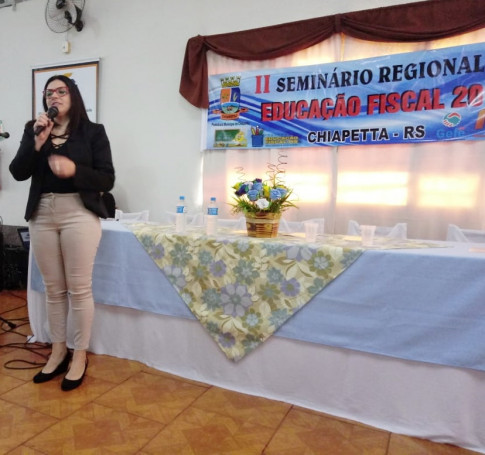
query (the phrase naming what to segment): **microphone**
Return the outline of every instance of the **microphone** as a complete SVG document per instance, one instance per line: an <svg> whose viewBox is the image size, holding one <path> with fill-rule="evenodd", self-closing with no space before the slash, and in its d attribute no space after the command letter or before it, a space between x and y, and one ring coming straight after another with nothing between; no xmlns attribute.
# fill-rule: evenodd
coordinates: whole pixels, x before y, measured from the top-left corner
<svg viewBox="0 0 485 455"><path fill-rule="evenodd" d="M51 120L52 120L57 116L59 112L57 107L53 106L52 106L48 109L47 113L47 117ZM39 135L45 128L45 126L37 126L34 131L35 136L36 135Z"/></svg>
<svg viewBox="0 0 485 455"><path fill-rule="evenodd" d="M0 137L4 138L6 139L10 137L10 134L7 132L0 132Z"/></svg>

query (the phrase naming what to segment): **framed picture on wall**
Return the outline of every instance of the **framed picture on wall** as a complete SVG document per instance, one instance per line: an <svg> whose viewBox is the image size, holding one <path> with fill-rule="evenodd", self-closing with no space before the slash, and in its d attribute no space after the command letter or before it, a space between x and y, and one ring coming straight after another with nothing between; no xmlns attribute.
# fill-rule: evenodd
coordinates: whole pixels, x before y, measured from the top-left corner
<svg viewBox="0 0 485 455"><path fill-rule="evenodd" d="M64 75L74 80L78 87L83 98L88 116L91 121L96 122L97 118L98 71L99 67L99 60L67 64L52 65L34 68L32 70L32 119L36 118L39 114L44 111L42 100L43 96L42 92L47 81L51 76L58 75Z"/></svg>

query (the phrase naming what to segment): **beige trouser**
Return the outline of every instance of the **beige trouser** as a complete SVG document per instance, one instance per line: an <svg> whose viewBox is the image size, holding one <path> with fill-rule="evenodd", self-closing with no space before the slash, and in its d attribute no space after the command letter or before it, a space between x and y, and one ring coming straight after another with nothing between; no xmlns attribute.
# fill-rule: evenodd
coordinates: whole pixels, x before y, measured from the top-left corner
<svg viewBox="0 0 485 455"><path fill-rule="evenodd" d="M92 275L95 257L101 236L101 226L99 218L93 213L85 208L78 193L62 194L47 193L42 195L37 209L29 224L31 243L34 255L45 284L48 320L52 342L67 342L67 318L69 310L73 329L74 350L88 350L94 311L94 303L92 293Z"/></svg>

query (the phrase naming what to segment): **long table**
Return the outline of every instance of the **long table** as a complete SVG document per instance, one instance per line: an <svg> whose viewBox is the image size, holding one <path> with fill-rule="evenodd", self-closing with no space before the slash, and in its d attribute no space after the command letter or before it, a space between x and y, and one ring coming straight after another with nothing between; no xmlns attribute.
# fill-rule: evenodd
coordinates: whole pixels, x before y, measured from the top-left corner
<svg viewBox="0 0 485 455"><path fill-rule="evenodd" d="M238 391L280 400L366 423L391 431L455 444L485 453L485 417L481 405L485 399L485 253L479 245L449 244L444 248L367 250L346 270L326 287L281 327L274 335L237 363L226 358L131 231L118 222L103 222L103 235L96 261L93 280L96 305L91 351L137 360L164 371ZM43 286L33 257L29 275L29 310L31 326L36 340L49 342L45 316Z"/></svg>

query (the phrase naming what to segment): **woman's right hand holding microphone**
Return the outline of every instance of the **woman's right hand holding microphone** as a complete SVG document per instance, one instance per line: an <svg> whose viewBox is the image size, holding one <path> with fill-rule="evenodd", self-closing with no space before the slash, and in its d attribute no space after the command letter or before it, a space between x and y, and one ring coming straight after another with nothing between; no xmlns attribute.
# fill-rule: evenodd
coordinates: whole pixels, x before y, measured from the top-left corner
<svg viewBox="0 0 485 455"><path fill-rule="evenodd" d="M53 120L45 113L41 113L33 125L34 132L35 146L35 150L39 151L50 135L52 129L54 125Z"/></svg>

